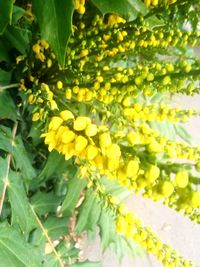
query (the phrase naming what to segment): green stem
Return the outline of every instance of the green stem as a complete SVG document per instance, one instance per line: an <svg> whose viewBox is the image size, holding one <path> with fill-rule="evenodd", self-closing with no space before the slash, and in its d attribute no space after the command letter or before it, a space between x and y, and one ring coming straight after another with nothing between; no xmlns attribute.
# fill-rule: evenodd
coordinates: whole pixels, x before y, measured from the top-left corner
<svg viewBox="0 0 200 267"><path fill-rule="evenodd" d="M7 89L16 88L20 85L17 83L13 84L12 84L4 86L0 86L0 92L6 90Z"/></svg>

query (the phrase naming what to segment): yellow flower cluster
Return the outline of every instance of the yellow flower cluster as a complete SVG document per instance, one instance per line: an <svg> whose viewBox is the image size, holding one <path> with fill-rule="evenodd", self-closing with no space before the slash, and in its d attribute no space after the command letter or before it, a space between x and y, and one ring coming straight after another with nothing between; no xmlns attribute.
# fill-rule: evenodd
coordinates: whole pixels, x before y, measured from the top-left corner
<svg viewBox="0 0 200 267"><path fill-rule="evenodd" d="M164 1L154 0L144 0L144 4L148 7L150 6L154 6L155 7L159 5L159 2L163 3L162 2ZM165 0L164 2L170 5L171 4L175 3L178 1L176 0Z"/></svg>
<svg viewBox="0 0 200 267"><path fill-rule="evenodd" d="M33 45L32 49L35 54L35 57L41 61L44 62L46 58L45 59L44 51L48 49L49 48L49 44L44 40L38 40L38 42L37 43Z"/></svg>
<svg viewBox="0 0 200 267"><path fill-rule="evenodd" d="M168 245L162 243L162 242L152 230L148 227L144 227L141 222L136 216L131 213L126 211L125 207L122 205L118 205L117 217L116 224L116 228L117 232L127 237L127 238L135 240L139 244L149 253L153 254L158 260L162 262L164 267L187 267L185 266L191 267L195 265L190 261L185 260L175 251Z"/></svg>
<svg viewBox="0 0 200 267"><path fill-rule="evenodd" d="M75 9L78 13L82 15L83 14L85 13L85 0L74 0L75 2Z"/></svg>

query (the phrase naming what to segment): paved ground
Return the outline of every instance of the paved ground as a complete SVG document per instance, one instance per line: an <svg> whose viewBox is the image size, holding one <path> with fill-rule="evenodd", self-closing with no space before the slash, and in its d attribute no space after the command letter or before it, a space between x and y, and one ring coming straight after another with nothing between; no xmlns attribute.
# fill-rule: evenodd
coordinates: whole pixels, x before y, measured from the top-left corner
<svg viewBox="0 0 200 267"><path fill-rule="evenodd" d="M137 213L143 220L146 225L150 225L158 234L162 239L165 242L172 245L175 249L179 251L181 255L188 259L192 259L200 267L200 226L195 224L188 219L168 208L163 206L159 203L154 203L150 200L146 200L138 196L135 196L130 198L127 202L129 209ZM143 258L136 259L133 261L128 258L124 259L121 265L117 262L115 255L111 252L107 252L103 255L101 255L99 238L97 237L96 241L86 245L86 255L92 260L102 260L102 267L158 267L163 266L152 257L145 254ZM200 97L190 98L181 97L177 96L174 102L186 108L195 108L200 110ZM193 118L187 127L192 131L196 143L200 145L200 118Z"/></svg>

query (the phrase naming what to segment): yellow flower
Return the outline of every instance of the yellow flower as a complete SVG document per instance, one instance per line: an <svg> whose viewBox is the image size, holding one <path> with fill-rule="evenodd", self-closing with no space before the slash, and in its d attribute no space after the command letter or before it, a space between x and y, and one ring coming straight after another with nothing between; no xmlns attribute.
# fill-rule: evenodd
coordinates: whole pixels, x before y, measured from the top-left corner
<svg viewBox="0 0 200 267"><path fill-rule="evenodd" d="M89 124L85 130L85 132L86 136L87 136L91 137L96 135L98 131L98 129L96 125L94 124Z"/></svg>
<svg viewBox="0 0 200 267"><path fill-rule="evenodd" d="M64 120L59 117L58 116L54 116L54 118L53 116L49 124L49 130L57 130L63 122L63 121Z"/></svg>
<svg viewBox="0 0 200 267"><path fill-rule="evenodd" d="M78 152L82 152L86 147L88 143L87 139L84 137L80 135L81 136L78 136L75 140L75 150Z"/></svg>
<svg viewBox="0 0 200 267"><path fill-rule="evenodd" d="M161 185L161 193L164 197L168 197L174 192L174 188L173 184L169 181L164 181Z"/></svg>
<svg viewBox="0 0 200 267"><path fill-rule="evenodd" d="M76 136L74 132L70 130L66 130L62 135L62 142L66 144L70 143L71 142L75 139L75 135Z"/></svg>
<svg viewBox="0 0 200 267"><path fill-rule="evenodd" d="M102 133L99 137L100 146L104 148L105 148L109 147L112 143L112 141L109 133Z"/></svg>
<svg viewBox="0 0 200 267"><path fill-rule="evenodd" d="M92 160L97 156L98 152L98 148L92 145L88 145L87 150L87 151L86 155L88 160Z"/></svg>
<svg viewBox="0 0 200 267"><path fill-rule="evenodd" d="M79 116L79 118L78 116L74 122L73 126L74 130L79 131L85 130L87 127L91 122L90 118L82 116Z"/></svg>
<svg viewBox="0 0 200 267"><path fill-rule="evenodd" d="M63 110L65 111L60 112L60 117L65 121L69 120L70 119L74 119L74 116L72 112L68 110Z"/></svg>
<svg viewBox="0 0 200 267"><path fill-rule="evenodd" d="M121 151L119 145L115 144L110 144L112 145L108 147L106 151L106 154L109 159L119 159L121 155Z"/></svg>

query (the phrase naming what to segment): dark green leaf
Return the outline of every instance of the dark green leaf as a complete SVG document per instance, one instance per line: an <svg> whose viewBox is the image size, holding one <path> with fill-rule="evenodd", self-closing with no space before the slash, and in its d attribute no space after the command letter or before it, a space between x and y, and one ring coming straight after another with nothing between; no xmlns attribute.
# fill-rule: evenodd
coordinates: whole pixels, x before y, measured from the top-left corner
<svg viewBox="0 0 200 267"><path fill-rule="evenodd" d="M8 26L4 34L6 38L9 42L11 46L15 48L22 54L26 54L28 51L30 47L30 44L32 36L31 32L29 30L21 28L14 26Z"/></svg>
<svg viewBox="0 0 200 267"><path fill-rule="evenodd" d="M47 159L46 163L44 167L39 175L38 179L41 180L46 180L51 177L57 173L60 174L62 173L64 169L66 169L68 164L67 163L64 158L63 155L60 154L56 151L52 151L49 155Z"/></svg>
<svg viewBox="0 0 200 267"><path fill-rule="evenodd" d="M0 62L3 61L9 62L10 61L9 54L7 48L5 44L1 39L0 42Z"/></svg>
<svg viewBox="0 0 200 267"><path fill-rule="evenodd" d="M50 45L57 57L58 61L62 67L64 67L65 61L66 48L68 40L71 34L72 26L72 17L74 9L74 0L58 0L60 1L54 0L33 0L33 11L36 16L37 20L39 24L42 38L49 42Z"/></svg>
<svg viewBox="0 0 200 267"><path fill-rule="evenodd" d="M12 17L13 2L15 1L12 0L1 0L0 3L0 15L1 13L0 18L0 36L3 33L7 25L11 23Z"/></svg>
<svg viewBox="0 0 200 267"><path fill-rule="evenodd" d="M15 145L13 148L13 152L12 152L14 159L16 163L17 168L18 168L21 170L23 178L26 180L30 180L36 177L36 173L34 168L33 168L30 160L26 150L23 143L22 139L20 135L18 135L15 139Z"/></svg>
<svg viewBox="0 0 200 267"><path fill-rule="evenodd" d="M12 224L18 223L21 229L24 233L28 233L34 228L38 225L37 224L30 209L29 204L21 177L17 173L11 172L10 171L9 180L9 184L8 188L9 200L11 205L12 213Z"/></svg>
<svg viewBox="0 0 200 267"><path fill-rule="evenodd" d="M4 85L10 84L9 83L11 79L11 72L3 71L5 70L0 69L0 87Z"/></svg>
<svg viewBox="0 0 200 267"><path fill-rule="evenodd" d="M102 266L100 262L94 262L86 260L87 261L81 262L79 262L72 265L69 266L71 267L101 267Z"/></svg>
<svg viewBox="0 0 200 267"><path fill-rule="evenodd" d="M73 212L73 211L75 208L80 197L80 195L83 189L85 188L86 184L86 180L84 179L80 179L74 176L73 178L69 180L68 185L67 195L62 205L61 210L63 212L67 214L67 215L71 215Z"/></svg>
<svg viewBox="0 0 200 267"><path fill-rule="evenodd" d="M12 24L16 24L19 19L22 18L23 14L24 16L25 11L24 9L18 6L14 5L13 8L12 20Z"/></svg>
<svg viewBox="0 0 200 267"><path fill-rule="evenodd" d="M11 153L13 149L12 145L11 144L12 138L12 134L10 128L6 127L2 125L0 125L0 149L1 149L7 152Z"/></svg>
<svg viewBox="0 0 200 267"><path fill-rule="evenodd" d="M177 135L186 142L190 144L191 145L195 145L195 143L192 136L190 134L183 126L179 124L175 124L174 127L175 130Z"/></svg>
<svg viewBox="0 0 200 267"><path fill-rule="evenodd" d="M136 19L139 13L144 14L148 13L147 12L147 10L144 4L141 0L122 0L118 1L114 0L92 0L92 1L102 13L104 15L107 13L113 13L118 15L130 21Z"/></svg>
<svg viewBox="0 0 200 267"><path fill-rule="evenodd" d="M42 266L40 259L35 248L29 244L25 242L22 235L21 235L15 230L7 224L6 223L2 223L1 225L0 223L0 257L1 261L0 265L3 267L38 267Z"/></svg>
<svg viewBox="0 0 200 267"><path fill-rule="evenodd" d="M39 191L40 192L35 193L31 199L31 203L36 213L40 216L45 214L49 212L54 212L58 209L57 208L61 201L61 198L55 195L55 193L53 192L48 193Z"/></svg>
<svg viewBox="0 0 200 267"><path fill-rule="evenodd" d="M0 119L10 119L14 121L15 121L17 116L16 111L16 107L12 99L7 91L2 91L4 92L0 92Z"/></svg>

